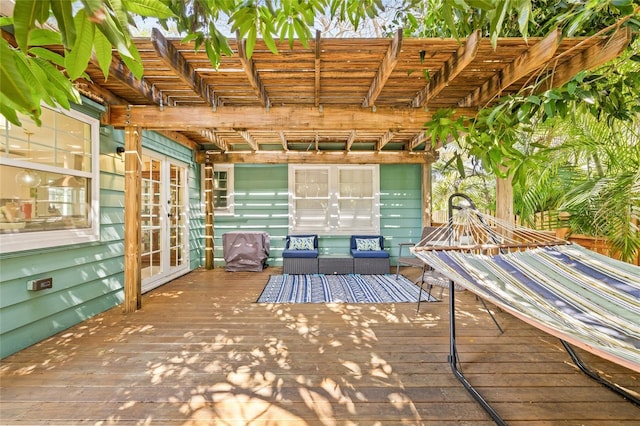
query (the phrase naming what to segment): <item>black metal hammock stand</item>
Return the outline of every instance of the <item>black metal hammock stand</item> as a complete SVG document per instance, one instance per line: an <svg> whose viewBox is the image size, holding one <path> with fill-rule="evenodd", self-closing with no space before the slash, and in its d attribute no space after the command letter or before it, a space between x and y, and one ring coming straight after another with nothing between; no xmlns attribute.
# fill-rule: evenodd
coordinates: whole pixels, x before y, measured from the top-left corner
<svg viewBox="0 0 640 426"><path fill-rule="evenodd" d="M640 268L599 254L546 233L508 224L478 211L470 198L463 194L455 193L449 199L449 222L437 235L431 235L429 241L422 241L411 250L430 267L449 279L450 341L449 363L455 376L498 425L507 424L465 377L461 369L456 344L455 301L455 287L460 286L472 292L482 300L486 300L508 313L560 339L571 358L582 372L640 407L640 398L620 386L606 380L585 366L572 346L578 347L603 358L640 373ZM491 315L498 329L503 332L495 318Z"/></svg>

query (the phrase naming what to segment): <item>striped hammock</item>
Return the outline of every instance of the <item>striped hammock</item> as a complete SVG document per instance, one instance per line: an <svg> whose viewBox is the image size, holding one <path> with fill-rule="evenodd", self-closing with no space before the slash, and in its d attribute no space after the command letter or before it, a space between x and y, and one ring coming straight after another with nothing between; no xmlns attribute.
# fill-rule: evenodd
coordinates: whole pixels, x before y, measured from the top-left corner
<svg viewBox="0 0 640 426"><path fill-rule="evenodd" d="M460 213L440 234L414 248L414 254L434 269L468 290L528 323L569 343L640 373L640 268L605 256L537 231L505 225L496 219L473 210Z"/></svg>

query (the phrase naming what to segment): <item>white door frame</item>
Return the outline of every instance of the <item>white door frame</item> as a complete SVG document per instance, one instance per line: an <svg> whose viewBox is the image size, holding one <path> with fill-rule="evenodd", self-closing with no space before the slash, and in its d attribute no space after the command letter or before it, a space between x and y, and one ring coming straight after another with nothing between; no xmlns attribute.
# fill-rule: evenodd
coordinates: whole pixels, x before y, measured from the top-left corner
<svg viewBox="0 0 640 426"><path fill-rule="evenodd" d="M159 191L159 220L160 235L159 248L160 264L159 269L149 268L152 273L142 273L142 293L147 292L169 281L190 271L189 240L189 193L188 180L189 168L187 164L166 156L143 148L143 156L158 161L160 165L159 178L160 182ZM178 167L181 175L179 180L182 202L179 211L181 219L176 232L182 233L181 264L172 266L170 260L171 251L170 246L170 211L169 207L171 186L171 178L170 173L171 165ZM143 193L142 211L145 211L145 201ZM143 224L143 236L146 228ZM145 250L144 243L140 250Z"/></svg>

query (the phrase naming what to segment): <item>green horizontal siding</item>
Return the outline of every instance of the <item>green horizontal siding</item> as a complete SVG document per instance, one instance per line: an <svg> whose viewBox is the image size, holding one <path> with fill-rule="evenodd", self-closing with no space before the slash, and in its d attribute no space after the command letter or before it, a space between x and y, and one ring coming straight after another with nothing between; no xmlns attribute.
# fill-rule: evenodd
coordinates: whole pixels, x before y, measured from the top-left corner
<svg viewBox="0 0 640 426"><path fill-rule="evenodd" d="M100 133L100 242L27 251L0 255L0 357L4 357L38 342L123 302L124 262L124 160L115 154L117 146L123 146L123 132L103 127ZM202 231L199 167L192 161L193 155L189 149L154 133L144 132L142 145L189 165L189 176L190 260L192 269L201 267L205 252L201 249ZM35 292L27 290L27 281L47 277L53 278L53 288Z"/></svg>
<svg viewBox="0 0 640 426"><path fill-rule="evenodd" d="M243 164L234 166L235 215L231 216L216 216L214 224L214 253L216 266L224 266L222 236L225 232L238 231L263 231L270 234L270 254L267 262L271 265L282 265L282 252L288 229L288 165L259 165ZM397 257L399 242L417 241L421 233L422 204L421 195L421 165L380 165L380 196L381 232L385 239L385 246L390 252L392 265ZM319 250L321 254L349 254L350 236L320 236L319 241Z"/></svg>

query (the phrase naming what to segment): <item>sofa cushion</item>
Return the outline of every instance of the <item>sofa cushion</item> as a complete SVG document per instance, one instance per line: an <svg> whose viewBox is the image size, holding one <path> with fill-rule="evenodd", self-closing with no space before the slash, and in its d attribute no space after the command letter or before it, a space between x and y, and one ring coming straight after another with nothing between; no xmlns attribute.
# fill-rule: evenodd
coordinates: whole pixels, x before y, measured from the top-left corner
<svg viewBox="0 0 640 426"><path fill-rule="evenodd" d="M283 250L282 254L283 258L314 258L318 257L318 250L290 250L286 249L288 250Z"/></svg>
<svg viewBox="0 0 640 426"><path fill-rule="evenodd" d="M357 258L389 258L389 253L383 250L367 250L361 251L363 250L352 249L351 252L352 257Z"/></svg>
<svg viewBox="0 0 640 426"><path fill-rule="evenodd" d="M318 237L314 234L310 234L308 235L287 235L285 243L285 247L283 251L283 258L318 258Z"/></svg>
<svg viewBox="0 0 640 426"><path fill-rule="evenodd" d="M350 250L351 254L354 258L389 258L389 253L384 250L384 237L380 235L353 235L351 238Z"/></svg>
<svg viewBox="0 0 640 426"><path fill-rule="evenodd" d="M314 250L314 236L301 237L303 236L290 236L290 240L288 250Z"/></svg>
<svg viewBox="0 0 640 426"><path fill-rule="evenodd" d="M373 250L377 251L381 250L380 243L378 238L356 238L356 249L362 251L373 251Z"/></svg>

